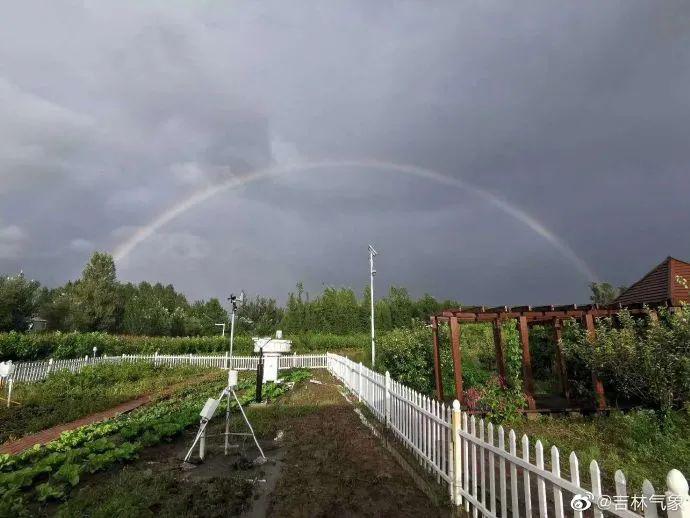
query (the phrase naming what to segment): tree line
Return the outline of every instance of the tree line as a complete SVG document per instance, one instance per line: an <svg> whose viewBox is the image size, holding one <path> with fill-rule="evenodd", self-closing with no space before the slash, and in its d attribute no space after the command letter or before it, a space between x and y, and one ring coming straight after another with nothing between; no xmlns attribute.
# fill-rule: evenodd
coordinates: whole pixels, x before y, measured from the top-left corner
<svg viewBox="0 0 690 518"><path fill-rule="evenodd" d="M118 282L114 260L109 254L95 252L86 265L80 278L55 288L42 287L37 281L27 279L23 274L0 277L0 331L28 331L36 317L46 320L48 330L92 332L96 331L120 334L158 336L206 336L220 333L215 324L229 323L229 314L217 298L191 302L171 285L143 282L136 284ZM369 289L367 285L360 298L351 288L327 287L321 293L311 297L300 282L289 296L285 306L280 306L274 298L258 296L248 300L238 308L237 329L239 333L267 335L280 328L289 333L319 332L337 334L366 333L370 325ZM459 306L458 302L450 300L440 301L427 294L415 301L405 288L391 286L387 296L375 301L376 328L382 331L413 326L441 309Z"/></svg>
<svg viewBox="0 0 690 518"><path fill-rule="evenodd" d="M103 332L123 334L158 336L204 336L218 333L214 323L228 322L228 315L217 298L190 303L184 295L176 291L172 285L152 284L145 282L137 284L118 282L113 258L109 254L96 252L87 263L80 278L55 288L41 287L37 281L27 279L23 274L0 278L0 331L26 331L30 329L36 317L47 320L47 330L60 331Z"/></svg>

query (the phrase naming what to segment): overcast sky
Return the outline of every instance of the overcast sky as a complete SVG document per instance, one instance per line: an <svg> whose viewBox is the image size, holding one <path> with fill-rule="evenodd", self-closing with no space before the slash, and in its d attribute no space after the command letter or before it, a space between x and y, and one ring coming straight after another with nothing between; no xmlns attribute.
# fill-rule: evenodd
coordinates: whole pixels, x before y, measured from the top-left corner
<svg viewBox="0 0 690 518"><path fill-rule="evenodd" d="M92 1L5 2L0 18L0 272L10 274L20 270L50 287L77 277L93 250L116 252L162 214L187 206L117 261L121 280L170 282L192 298L223 297L239 288L283 299L299 280L313 293L326 285L348 285L360 291L368 281L367 242L377 246L377 289L383 291L391 284L407 286L414 295L428 293L476 304L532 304L586 302L590 277L628 285L668 255L690 260L690 3L622 0L562 2L422 1L98 2ZM433 170L452 180L415 176L402 169L351 165L299 168L297 163L376 160ZM187 200L221 183L274 167L279 172L220 191L195 205Z"/></svg>

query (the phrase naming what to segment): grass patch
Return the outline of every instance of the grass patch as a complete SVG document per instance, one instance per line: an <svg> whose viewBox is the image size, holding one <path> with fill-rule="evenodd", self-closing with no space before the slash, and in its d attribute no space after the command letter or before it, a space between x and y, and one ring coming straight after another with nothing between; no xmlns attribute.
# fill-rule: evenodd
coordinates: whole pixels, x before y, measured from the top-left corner
<svg viewBox="0 0 690 518"><path fill-rule="evenodd" d="M640 493L643 480L648 478L658 491L665 486L667 472L676 467L687 474L690 466L690 443L687 439L687 431L690 427L690 412L686 410L674 412L661 421L653 411L640 410L625 414L617 412L608 416L580 417L541 417L537 420L517 422L516 432L526 433L532 441L541 440L547 451L555 444L561 452L561 467L567 470L569 453L574 450L580 462L581 478L589 483L588 468L591 460L597 460L603 475L605 485L609 488L614 487L613 478L616 470L621 468L627 479L630 493Z"/></svg>

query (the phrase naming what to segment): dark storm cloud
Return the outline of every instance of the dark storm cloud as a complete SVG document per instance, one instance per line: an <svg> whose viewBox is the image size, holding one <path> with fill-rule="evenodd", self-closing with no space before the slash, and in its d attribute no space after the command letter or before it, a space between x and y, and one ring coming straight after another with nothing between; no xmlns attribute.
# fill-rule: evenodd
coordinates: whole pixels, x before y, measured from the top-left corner
<svg viewBox="0 0 690 518"><path fill-rule="evenodd" d="M677 2L407 2L142 3L30 2L5 7L0 27L0 272L22 269L51 285L76 276L92 249L112 250L163 211L210 184L277 163L317 159L372 158L427 167L474 184L527 211L570 246L602 279L627 284L668 254L690 258L688 195L690 188L690 43L688 3ZM393 172L327 167L257 182L221 194L184 213L138 247L119 265L121 278L170 281L195 297L221 296L219 285L281 296L299 280L315 291L324 283L362 287L366 280L366 243L373 240L381 250L379 283L407 285L415 292L490 304L584 301L587 280L552 245L523 224L468 192Z"/></svg>

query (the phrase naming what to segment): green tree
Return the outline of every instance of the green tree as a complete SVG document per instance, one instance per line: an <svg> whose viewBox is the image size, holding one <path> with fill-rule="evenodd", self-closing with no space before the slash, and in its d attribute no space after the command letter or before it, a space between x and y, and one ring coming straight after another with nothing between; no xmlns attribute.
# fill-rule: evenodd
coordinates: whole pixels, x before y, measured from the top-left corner
<svg viewBox="0 0 690 518"><path fill-rule="evenodd" d="M207 301L198 301L192 304L190 311L191 316L195 317L198 321L200 327L198 335L207 336L217 334L218 328L214 325L217 323L228 323L229 319L227 311L222 306L220 302L217 298L212 298Z"/></svg>
<svg viewBox="0 0 690 518"><path fill-rule="evenodd" d="M614 288L610 283L605 282L603 283L592 282L588 285L591 291L590 299L594 304L605 305L610 304L621 294L625 291L625 287Z"/></svg>
<svg viewBox="0 0 690 518"><path fill-rule="evenodd" d="M72 291L73 307L72 319L76 328L85 331L115 331L118 318L121 308L119 299L115 265L112 256L106 253L95 252L84 269L80 280L76 282Z"/></svg>
<svg viewBox="0 0 690 518"><path fill-rule="evenodd" d="M40 286L38 282L26 279L22 273L20 275L12 277L0 277L0 331L23 331L27 329L30 319L38 309L40 292L39 291Z"/></svg>
<svg viewBox="0 0 690 518"><path fill-rule="evenodd" d="M283 310L278 305L275 299L257 296L252 300L248 300L238 308L237 318L238 330L244 331L259 335L271 335L279 326L283 318Z"/></svg>
<svg viewBox="0 0 690 518"><path fill-rule="evenodd" d="M389 292L388 301L390 308L393 328L403 328L411 326L414 314L413 307L413 303L406 288L391 286Z"/></svg>
<svg viewBox="0 0 690 518"><path fill-rule="evenodd" d="M385 332L394 329L390 305L386 299L382 299L375 302L374 308L375 310L375 325L377 332Z"/></svg>
<svg viewBox="0 0 690 518"><path fill-rule="evenodd" d="M46 288L41 295L38 312L40 316L46 319L50 330L69 330L71 325L73 309L72 305L73 303L71 294L73 287L73 283L69 282L63 287L56 288L48 290Z"/></svg>
<svg viewBox="0 0 690 518"><path fill-rule="evenodd" d="M420 299L414 303L414 317L423 322L428 322L430 316L437 313L442 309L440 304L434 297L427 293Z"/></svg>

